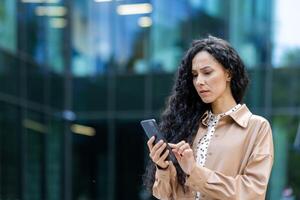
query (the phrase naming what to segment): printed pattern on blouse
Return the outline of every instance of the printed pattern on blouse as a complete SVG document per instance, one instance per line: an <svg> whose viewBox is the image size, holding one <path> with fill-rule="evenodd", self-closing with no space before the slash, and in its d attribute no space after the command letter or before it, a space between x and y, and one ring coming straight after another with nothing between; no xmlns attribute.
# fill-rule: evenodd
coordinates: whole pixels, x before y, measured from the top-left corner
<svg viewBox="0 0 300 200"><path fill-rule="evenodd" d="M242 105L238 104L228 111L227 112L216 115L214 115L210 110L208 113L208 124L207 133L201 138L200 138L198 143L197 144L196 161L198 166L205 166L205 165L207 154L208 149L211 139L213 136L215 132L215 130L220 119L225 116L230 114L231 113L236 111ZM196 195L195 200L199 200L200 198L200 192L196 192Z"/></svg>

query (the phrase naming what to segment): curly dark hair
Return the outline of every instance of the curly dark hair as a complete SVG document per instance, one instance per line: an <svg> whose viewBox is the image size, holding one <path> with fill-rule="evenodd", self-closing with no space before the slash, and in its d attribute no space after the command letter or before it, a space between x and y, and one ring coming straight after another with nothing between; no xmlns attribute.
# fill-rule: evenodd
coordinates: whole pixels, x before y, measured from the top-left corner
<svg viewBox="0 0 300 200"><path fill-rule="evenodd" d="M211 109L211 105L203 102L197 93L193 85L192 66L192 60L196 54L202 51L206 51L216 59L223 67L229 71L231 78L230 86L234 98L237 103L241 103L249 81L243 62L235 50L231 46L229 43L222 39L211 36L206 38L193 41L191 46L186 53L182 60L178 70L172 92L168 99L166 107L161 116L161 120L159 126L167 141L173 143L177 143L184 139L186 141L191 145L199 127L199 121L206 110ZM151 192L155 178L155 165L150 159L143 177L145 187ZM184 186L186 175L180 167L178 163L174 163L177 173L177 179L179 184L184 188Z"/></svg>

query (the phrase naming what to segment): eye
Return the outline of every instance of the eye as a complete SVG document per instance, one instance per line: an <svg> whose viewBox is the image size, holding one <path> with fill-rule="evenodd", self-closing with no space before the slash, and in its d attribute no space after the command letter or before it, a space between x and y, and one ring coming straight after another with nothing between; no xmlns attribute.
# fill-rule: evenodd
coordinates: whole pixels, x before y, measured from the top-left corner
<svg viewBox="0 0 300 200"><path fill-rule="evenodd" d="M195 78L199 75L196 74L192 74L192 77Z"/></svg>
<svg viewBox="0 0 300 200"><path fill-rule="evenodd" d="M204 71L203 74L208 75L209 75L213 72L211 70L209 71Z"/></svg>

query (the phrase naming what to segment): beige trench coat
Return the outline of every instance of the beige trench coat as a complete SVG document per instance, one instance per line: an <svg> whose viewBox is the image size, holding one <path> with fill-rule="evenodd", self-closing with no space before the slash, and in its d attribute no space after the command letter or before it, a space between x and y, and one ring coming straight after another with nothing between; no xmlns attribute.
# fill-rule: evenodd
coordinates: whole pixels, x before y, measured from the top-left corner
<svg viewBox="0 0 300 200"><path fill-rule="evenodd" d="M273 148L272 131L269 122L264 118L251 113L244 103L238 110L225 117L220 119L213 137L210 142L205 167L195 165L185 183L187 189L184 194L183 189L177 182L175 166L171 163L166 170L162 170L156 169L155 180L153 187L153 195L159 199L174 200L190 200L195 199L196 191L201 192L201 199L208 200L218 199L223 200L261 200L265 199L267 186L273 162ZM205 135L207 128L207 112L202 116L200 125L193 146L195 155L197 141Z"/></svg>

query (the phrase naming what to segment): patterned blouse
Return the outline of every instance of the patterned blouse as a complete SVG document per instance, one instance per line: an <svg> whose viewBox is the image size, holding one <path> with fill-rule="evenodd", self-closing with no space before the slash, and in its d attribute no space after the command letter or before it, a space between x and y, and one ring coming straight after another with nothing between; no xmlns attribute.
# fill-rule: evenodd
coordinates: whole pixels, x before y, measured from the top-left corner
<svg viewBox="0 0 300 200"><path fill-rule="evenodd" d="M207 155L207 151L209 146L210 141L214 134L216 128L220 119L225 116L235 111L242 106L239 104L238 104L228 111L227 112L216 115L215 115L210 111L209 110L208 117L208 127L207 132L199 141L197 145L197 148L196 161L199 166L204 166L205 164L206 159ZM197 192L196 195L195 200L199 200L200 198L200 192Z"/></svg>

